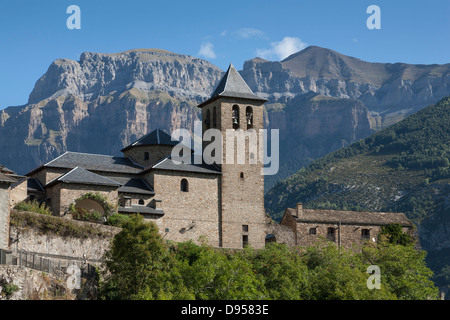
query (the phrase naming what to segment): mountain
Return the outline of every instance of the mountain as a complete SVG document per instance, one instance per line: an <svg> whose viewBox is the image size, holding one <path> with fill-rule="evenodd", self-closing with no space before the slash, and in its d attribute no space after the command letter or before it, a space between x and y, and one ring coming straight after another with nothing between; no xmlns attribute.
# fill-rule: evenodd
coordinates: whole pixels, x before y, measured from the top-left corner
<svg viewBox="0 0 450 320"><path fill-rule="evenodd" d="M26 105L18 107L10 107L0 111L0 163L7 164L18 172L24 173L68 150L96 153L115 154L124 147L155 128L161 128L168 132L178 128L190 128L199 115L196 106L207 98L224 72L205 60L157 49L141 49L112 54L90 53L83 53L78 61L63 59L56 60L49 67L46 73L37 81Z"/></svg>
<svg viewBox="0 0 450 320"><path fill-rule="evenodd" d="M192 128L193 123L199 116L197 105L208 98L223 74L222 70L205 60L157 49L138 49L117 53L83 53L79 60L59 59L52 63L45 74L37 81L26 105L0 110L0 162L20 173L25 173L68 150L95 153L113 154L139 137L156 128L169 132L177 128ZM425 106L427 102L434 103L445 93L450 95L449 76L450 65L374 64L343 55L325 48L309 47L279 62L269 61L257 58L246 61L240 73L255 93L268 99L265 115L266 128L280 130L280 170L277 175L265 177L267 191L279 180L289 176L313 160L368 136L375 131L398 121ZM403 92L412 92L411 96Z"/></svg>
<svg viewBox="0 0 450 320"><path fill-rule="evenodd" d="M314 161L277 185L266 194L265 199L266 210L276 219L280 219L280 214L288 207L295 207L296 202L302 202L304 207L317 208L403 212L416 224L421 245L428 253L430 265L437 275L441 286L450 286L450 270L450 113L450 96L449 96L393 125L353 144Z"/></svg>
<svg viewBox="0 0 450 320"><path fill-rule="evenodd" d="M420 108L436 102L450 93L450 64L438 65L416 65L401 63L375 63L367 62L341 54L332 50L315 46L311 46L288 57L280 62L267 61L259 58L253 59L245 62L242 75L252 89L272 102L280 102L287 101L297 94L312 91L322 95L343 98L351 98L361 100L371 111L385 112L392 109L409 108Z"/></svg>

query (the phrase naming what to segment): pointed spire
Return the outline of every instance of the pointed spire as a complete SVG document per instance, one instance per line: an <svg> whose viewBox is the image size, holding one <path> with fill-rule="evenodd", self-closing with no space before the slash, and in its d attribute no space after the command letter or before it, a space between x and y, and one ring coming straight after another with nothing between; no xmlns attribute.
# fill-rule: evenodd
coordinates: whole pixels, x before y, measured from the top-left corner
<svg viewBox="0 0 450 320"><path fill-rule="evenodd" d="M256 95L255 95L244 80L239 73L235 68L231 62L228 69L217 86L209 100L199 105L199 107L203 106L207 102L218 97L232 97L248 99L256 100L261 101L268 101Z"/></svg>

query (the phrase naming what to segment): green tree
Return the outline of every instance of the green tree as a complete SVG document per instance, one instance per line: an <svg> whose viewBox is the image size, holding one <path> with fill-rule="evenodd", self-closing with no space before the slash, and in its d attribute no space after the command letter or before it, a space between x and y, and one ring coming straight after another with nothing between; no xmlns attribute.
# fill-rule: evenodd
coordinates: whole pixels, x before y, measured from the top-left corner
<svg viewBox="0 0 450 320"><path fill-rule="evenodd" d="M120 299L124 300L145 299L150 299L181 298L184 292L182 284L177 282L177 273L176 262L173 256L171 255L167 245L160 236L156 225L152 222L146 222L141 215L133 215L128 220L123 222L122 229L113 239L110 250L105 253L105 263L104 282L102 285L102 296L106 299ZM174 294L174 290L178 290L178 294ZM174 268L173 272L169 272L173 266Z"/></svg>
<svg viewBox="0 0 450 320"><path fill-rule="evenodd" d="M382 239L376 246L372 245L364 246L361 253L362 261L367 264L376 265L380 268L381 276L381 286L388 289L392 293L399 299L412 300L438 299L439 291L432 281L433 273L426 265L425 260L426 252L422 250L417 250L412 243L406 245L394 244Z"/></svg>

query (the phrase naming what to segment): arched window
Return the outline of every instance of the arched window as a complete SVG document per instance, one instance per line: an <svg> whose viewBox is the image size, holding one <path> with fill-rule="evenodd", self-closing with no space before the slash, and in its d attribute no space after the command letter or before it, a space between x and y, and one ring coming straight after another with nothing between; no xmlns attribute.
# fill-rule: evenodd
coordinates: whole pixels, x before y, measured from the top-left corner
<svg viewBox="0 0 450 320"><path fill-rule="evenodd" d="M144 160L147 161L149 160L149 154L150 153L146 152L144 154Z"/></svg>
<svg viewBox="0 0 450 320"><path fill-rule="evenodd" d="M208 109L206 112L205 125L206 129L209 129L210 128L211 120L210 110Z"/></svg>
<svg viewBox="0 0 450 320"><path fill-rule="evenodd" d="M246 117L247 129L249 129L253 128L253 111L252 107L248 106L246 108Z"/></svg>
<svg viewBox="0 0 450 320"><path fill-rule="evenodd" d="M217 128L217 117L216 106L215 108L214 106L213 111L212 126L213 128Z"/></svg>
<svg viewBox="0 0 450 320"><path fill-rule="evenodd" d="M239 127L239 107L238 105L234 105L232 109L232 124L234 129L238 129Z"/></svg>
<svg viewBox="0 0 450 320"><path fill-rule="evenodd" d="M138 202L139 205L144 205L145 203L143 199L140 199Z"/></svg>
<svg viewBox="0 0 450 320"><path fill-rule="evenodd" d="M182 179L181 182L180 188L182 192L187 192L189 191L189 187L188 180L186 179Z"/></svg>

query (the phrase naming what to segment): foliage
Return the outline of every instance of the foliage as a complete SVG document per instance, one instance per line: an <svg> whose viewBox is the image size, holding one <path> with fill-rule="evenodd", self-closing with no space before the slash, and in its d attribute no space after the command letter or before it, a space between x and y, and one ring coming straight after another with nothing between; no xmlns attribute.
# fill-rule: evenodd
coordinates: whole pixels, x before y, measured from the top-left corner
<svg viewBox="0 0 450 320"><path fill-rule="evenodd" d="M85 238L98 237L102 238L111 236L111 233L94 227L89 224L76 223L70 219L62 219L58 217L37 214L30 212L24 212L12 210L10 216L10 225L20 228L33 228L44 234L53 234L65 237Z"/></svg>
<svg viewBox="0 0 450 320"><path fill-rule="evenodd" d="M402 229L401 225L397 224L389 224L391 225L386 225L381 227L380 237L385 236L386 236L389 243L401 245L406 246L412 244L414 244L414 238L409 234L402 231Z"/></svg>
<svg viewBox="0 0 450 320"><path fill-rule="evenodd" d="M108 218L106 222L107 225L118 227L122 227L123 224L130 219L130 215L115 213L108 217Z"/></svg>
<svg viewBox="0 0 450 320"><path fill-rule="evenodd" d="M162 240L154 223L146 221L137 214L123 224L123 229L114 239L110 251L106 253L105 271L100 296L104 299L177 299L220 300L238 299L243 300L271 299L278 300L323 300L328 299L341 300L345 299L358 300L385 299L437 299L438 292L431 279L432 273L425 264L423 251L417 250L410 244L401 245L382 240L377 244L368 244L361 250L338 248L331 242L323 241L306 248L290 248L284 244L270 243L263 249L254 249L249 246L241 250L234 250L213 248L205 244L198 245L191 241L173 244L169 244ZM372 265L378 265L381 271L381 289L368 289L367 282L370 275L366 269Z"/></svg>
<svg viewBox="0 0 450 320"><path fill-rule="evenodd" d="M117 207L109 203L108 199L103 195L99 193L88 192L84 194L73 202L69 207L69 211L74 219L88 221L98 221L102 219L102 214L96 211L91 211L89 212L85 210L76 210L75 206L77 202L84 199L88 199L93 200L97 202L101 205L105 212L104 216L106 219L117 212Z"/></svg>
<svg viewBox="0 0 450 320"><path fill-rule="evenodd" d="M40 203L36 200L32 200L34 201L23 201L15 205L14 209L24 211L37 213L47 215L52 215L52 214L49 207L44 203Z"/></svg>

